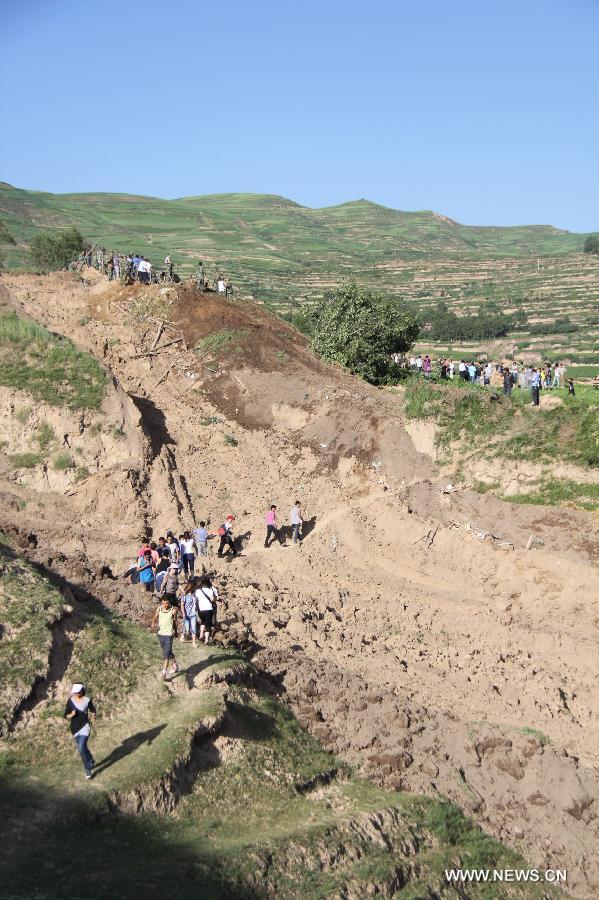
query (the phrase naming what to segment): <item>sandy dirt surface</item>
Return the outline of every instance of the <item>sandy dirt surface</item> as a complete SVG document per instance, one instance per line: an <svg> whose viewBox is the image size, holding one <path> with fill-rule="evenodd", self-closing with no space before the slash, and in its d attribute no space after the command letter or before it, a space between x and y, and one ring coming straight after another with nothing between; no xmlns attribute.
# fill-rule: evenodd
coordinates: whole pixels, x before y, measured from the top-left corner
<svg viewBox="0 0 599 900"><path fill-rule="evenodd" d="M215 528L231 512L244 550L236 560L217 559L212 545L209 564L225 590L225 637L246 647L259 667L270 673L302 722L328 747L386 785L449 797L532 863L569 869L569 889L575 896L598 897L599 693L596 679L599 613L598 536L594 517L582 512L510 505L467 490L445 493L446 485L422 440L413 441L405 427L400 397L378 390L313 358L299 334L258 308L184 290L178 298L163 295L171 322L155 342L161 317L135 321L126 311L133 294L91 273L88 284L71 275L2 277L5 302L95 354L111 374L114 405L126 432L129 455L108 446L101 466L84 482L56 492L0 474L0 505L6 530L33 558L85 584L107 603L143 621L150 611L144 596L110 576L124 570L147 526L157 535L207 518ZM286 526L294 499L301 499L307 524L302 545L264 547L264 512L274 502ZM203 338L225 330L235 335L215 350L208 349Z"/></svg>

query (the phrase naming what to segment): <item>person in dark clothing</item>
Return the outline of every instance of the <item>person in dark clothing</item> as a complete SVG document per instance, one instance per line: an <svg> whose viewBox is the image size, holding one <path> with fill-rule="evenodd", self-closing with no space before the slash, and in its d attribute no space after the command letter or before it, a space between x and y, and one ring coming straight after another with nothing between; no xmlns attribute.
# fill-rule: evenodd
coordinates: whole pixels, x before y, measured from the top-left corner
<svg viewBox="0 0 599 900"><path fill-rule="evenodd" d="M232 524L235 520L234 515L229 515L218 530L218 536L221 538L217 555L222 558L225 546L232 550L234 557L238 554L232 531Z"/></svg>
<svg viewBox="0 0 599 900"><path fill-rule="evenodd" d="M508 368L504 366L503 373L503 393L507 396L511 396L513 385L511 374Z"/></svg>
<svg viewBox="0 0 599 900"><path fill-rule="evenodd" d="M156 548L156 552L159 558L159 562L157 566L157 573L168 570L171 560L171 553L164 537L160 536L158 540L158 544Z"/></svg>
<svg viewBox="0 0 599 900"><path fill-rule="evenodd" d="M567 382L568 394L571 396L575 396L575 390L573 378L569 378Z"/></svg>
<svg viewBox="0 0 599 900"><path fill-rule="evenodd" d="M85 778L89 780L92 776L92 769L95 765L94 759L87 746L90 733L90 716L95 720L96 710L91 699L85 695L85 686L80 683L74 683L71 689L71 694L65 708L64 717L70 720L70 727L83 763L85 772Z"/></svg>

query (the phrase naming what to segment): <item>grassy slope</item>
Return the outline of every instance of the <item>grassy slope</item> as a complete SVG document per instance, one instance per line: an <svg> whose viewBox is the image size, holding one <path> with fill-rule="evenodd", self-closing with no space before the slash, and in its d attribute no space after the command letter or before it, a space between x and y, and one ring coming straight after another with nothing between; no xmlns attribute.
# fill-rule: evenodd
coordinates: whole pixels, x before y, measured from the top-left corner
<svg viewBox="0 0 599 900"><path fill-rule="evenodd" d="M321 749L276 700L232 686L227 701L230 755L200 770L190 791L181 798L176 814L155 813L108 815L105 799L116 792L155 789L190 743L190 729L223 711L223 694L206 683L190 690L170 688L157 679L158 649L155 637L90 601L77 604L78 631L64 681L84 679L98 704L99 716L90 742L99 764L94 780L86 782L67 727L61 716L64 697L40 701L33 719L0 742L0 833L4 850L0 858L0 882L4 896L50 900L80 898L133 900L141 895L158 899L175 883L180 898L211 897L251 898L266 895L266 886L279 897L328 897L350 882L362 894L369 883L388 884L401 873L409 880L405 896L425 898L440 886L444 868L461 859L464 865L522 865L522 861L475 827L454 806L382 790L355 777L348 768ZM246 664L232 653L176 646L185 679L185 670L212 672ZM383 809L400 810L391 849L347 824ZM24 593L31 586L32 569L4 546L0 579L20 579ZM37 629L22 632L21 653L40 653ZM300 787L334 768L333 781L313 793ZM509 896L504 892L471 890L466 896ZM401 851L406 842L418 848L416 858ZM0 614L5 620L8 607L0 592ZM6 660L7 641L0 642L0 660ZM532 887L524 896L541 896ZM331 858L323 871L321 859ZM48 597L56 592L46 584Z"/></svg>
<svg viewBox="0 0 599 900"><path fill-rule="evenodd" d="M599 396L595 388L578 385L576 397L571 399L565 389L553 390L551 395L562 400L562 404L549 408L533 408L529 391L514 389L510 399L498 392L456 380L452 383L412 378L406 383L404 396L405 410L409 418L434 420L438 427L436 442L443 456L465 457L473 450L488 457L527 460L537 463L572 463L588 470L599 467ZM597 485L550 478L536 482L534 492L507 498L516 502L558 506L562 501L588 510L599 509L599 492ZM492 486L483 483L474 486L481 491L493 490ZM491 393L498 397L491 403Z"/></svg>
<svg viewBox="0 0 599 900"><path fill-rule="evenodd" d="M528 256L532 253L564 253L581 249L585 236L564 232L549 226L523 226L503 228L465 226L430 212L401 212L362 200L324 209L309 209L275 195L229 194L171 200L115 194L71 194L59 195L21 190L0 183L0 215L17 241L29 240L41 228L54 228L74 223L89 239L123 250L138 249L158 261L170 250L179 264L203 257L215 265L222 264L233 277L243 273L246 280L265 271L291 274L299 271L351 267L360 270L363 266L393 258L416 259L448 253L469 256ZM7 248L7 258L14 264L19 262L19 250Z"/></svg>

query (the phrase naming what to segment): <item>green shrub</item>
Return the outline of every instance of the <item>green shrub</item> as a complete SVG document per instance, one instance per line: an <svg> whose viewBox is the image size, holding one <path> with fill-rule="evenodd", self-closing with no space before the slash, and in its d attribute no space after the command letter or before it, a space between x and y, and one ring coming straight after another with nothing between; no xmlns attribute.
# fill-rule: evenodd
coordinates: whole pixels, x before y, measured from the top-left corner
<svg viewBox="0 0 599 900"><path fill-rule="evenodd" d="M224 443L227 445L233 446L237 446L238 445L238 441L234 436L230 434L226 434L224 437Z"/></svg>
<svg viewBox="0 0 599 900"><path fill-rule="evenodd" d="M65 471L75 467L75 462L70 453L64 451L57 454L52 461L52 466L55 471Z"/></svg>
<svg viewBox="0 0 599 900"><path fill-rule="evenodd" d="M77 466L74 477L75 482L79 482L89 477L91 473L85 466Z"/></svg>
<svg viewBox="0 0 599 900"><path fill-rule="evenodd" d="M35 268L43 272L56 270L67 267L85 247L84 239L75 227L71 227L62 232L54 234L48 233L39 234L34 237L31 247L31 255Z"/></svg>
<svg viewBox="0 0 599 900"><path fill-rule="evenodd" d="M340 363L354 373L374 384L392 383L397 380L397 369L392 360L392 353L403 353L409 350L418 336L419 326L412 314L402 307L398 300L366 292L353 283L335 290L314 307L311 313L314 329L311 346L317 354L327 361Z"/></svg>

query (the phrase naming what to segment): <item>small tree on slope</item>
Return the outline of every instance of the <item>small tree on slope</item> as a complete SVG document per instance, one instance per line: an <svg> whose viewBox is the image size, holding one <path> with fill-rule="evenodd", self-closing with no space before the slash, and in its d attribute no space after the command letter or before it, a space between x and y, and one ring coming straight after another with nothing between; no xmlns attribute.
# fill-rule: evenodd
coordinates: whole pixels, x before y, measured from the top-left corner
<svg viewBox="0 0 599 900"><path fill-rule="evenodd" d="M67 267L69 263L73 261L84 248L85 244L82 236L75 227L70 227L64 231L53 234L45 233L37 235L33 240L31 247L31 254L35 267L40 271L51 271Z"/></svg>
<svg viewBox="0 0 599 900"><path fill-rule="evenodd" d="M371 383L382 384L396 380L397 372L392 359L392 353L404 353L411 348L419 333L418 323L412 315L400 306L397 300L362 290L354 282L332 292L310 312L314 327L312 346L316 353L328 362L338 362Z"/></svg>

